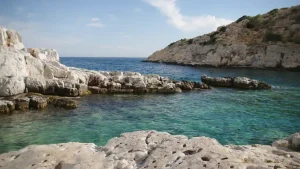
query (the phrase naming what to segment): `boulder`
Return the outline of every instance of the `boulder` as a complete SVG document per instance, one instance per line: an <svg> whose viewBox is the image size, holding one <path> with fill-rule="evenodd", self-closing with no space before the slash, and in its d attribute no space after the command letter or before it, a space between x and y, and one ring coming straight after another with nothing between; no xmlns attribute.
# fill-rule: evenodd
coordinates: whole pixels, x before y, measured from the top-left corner
<svg viewBox="0 0 300 169"><path fill-rule="evenodd" d="M157 91L158 93L169 94L179 93L183 91L179 88L177 87L176 86L174 83L165 83L164 82L163 87L159 87Z"/></svg>
<svg viewBox="0 0 300 169"><path fill-rule="evenodd" d="M107 81L107 77L99 73L92 73L90 74L89 75L88 82L88 86L99 86L103 85L103 82L106 81Z"/></svg>
<svg viewBox="0 0 300 169"><path fill-rule="evenodd" d="M68 110L77 108L78 107L78 103L75 101L71 99L67 98L58 98L54 100L53 103L54 106L57 107L63 108Z"/></svg>
<svg viewBox="0 0 300 169"><path fill-rule="evenodd" d="M45 66L45 63L39 59L35 58L31 56L25 55L27 69L28 71L28 76L31 77L42 79L41 78L49 79L53 79L54 77L52 70L48 67L50 66Z"/></svg>
<svg viewBox="0 0 300 169"><path fill-rule="evenodd" d="M233 83L233 87L243 89L271 89L271 85L268 84L264 82L252 79L250 79L246 77L236 77L235 79L234 77Z"/></svg>
<svg viewBox="0 0 300 169"><path fill-rule="evenodd" d="M272 145L274 147L278 147L276 148L282 149L289 150L289 149L300 152L300 133L295 133L284 139L278 140L273 142Z"/></svg>
<svg viewBox="0 0 300 169"><path fill-rule="evenodd" d="M26 97L22 98L15 99L15 109L17 110L24 111L29 109L29 105L30 99Z"/></svg>
<svg viewBox="0 0 300 169"><path fill-rule="evenodd" d="M88 89L92 94L103 94L108 92L108 89L106 88L102 88L95 86L89 86Z"/></svg>
<svg viewBox="0 0 300 169"><path fill-rule="evenodd" d="M300 133L296 133L292 135L287 138L287 139L289 143L289 147L292 149L300 152Z"/></svg>
<svg viewBox="0 0 300 169"><path fill-rule="evenodd" d="M13 102L11 101L4 100L0 100L0 114L4 114L9 113L15 110L15 106Z"/></svg>
<svg viewBox="0 0 300 169"><path fill-rule="evenodd" d="M223 77L225 78L217 77L210 77L206 75L202 75L204 76L201 76L201 81L206 84L211 86L224 87L232 87L233 85L233 79L229 77Z"/></svg>
<svg viewBox="0 0 300 169"><path fill-rule="evenodd" d="M192 90L194 87L194 82L186 81L181 81L183 82L179 82L175 83L176 87L178 87L182 90Z"/></svg>
<svg viewBox="0 0 300 169"><path fill-rule="evenodd" d="M133 85L135 88L141 89L146 88L146 84L142 81L140 81L136 83Z"/></svg>
<svg viewBox="0 0 300 169"><path fill-rule="evenodd" d="M45 67L45 69L49 69L53 74L54 77L59 78L66 78L70 75L70 71L69 68L64 65L59 63L60 62L54 61L44 61Z"/></svg>
<svg viewBox="0 0 300 169"><path fill-rule="evenodd" d="M13 48L19 50L24 49L24 44L22 42L22 38L20 34L14 30L7 30L6 28L0 27L0 46L4 46Z"/></svg>
<svg viewBox="0 0 300 169"><path fill-rule="evenodd" d="M42 78L38 79L38 78L31 77L27 77L25 80L25 84L27 92L42 93L44 93L46 88L46 81Z"/></svg>
<svg viewBox="0 0 300 169"><path fill-rule="evenodd" d="M47 99L43 97L39 96L30 96L29 99L30 97L29 107L35 109L44 109L47 105Z"/></svg>
<svg viewBox="0 0 300 169"><path fill-rule="evenodd" d="M27 52L29 52L32 56L41 60L50 61L54 61L59 62L59 57L58 52L54 49L47 49L31 48L27 48Z"/></svg>
<svg viewBox="0 0 300 169"><path fill-rule="evenodd" d="M108 83L107 87L111 89L111 88L114 89L121 89L122 85L119 83L117 83L112 81Z"/></svg>
<svg viewBox="0 0 300 169"><path fill-rule="evenodd" d="M25 89L25 85L24 80L22 77L9 76L11 77L0 77L0 96L11 96L19 94L24 93Z"/></svg>

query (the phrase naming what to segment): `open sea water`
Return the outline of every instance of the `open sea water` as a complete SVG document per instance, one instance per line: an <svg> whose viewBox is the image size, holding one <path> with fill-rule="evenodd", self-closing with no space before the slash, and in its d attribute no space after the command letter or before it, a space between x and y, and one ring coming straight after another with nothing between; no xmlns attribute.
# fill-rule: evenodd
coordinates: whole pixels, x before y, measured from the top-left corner
<svg viewBox="0 0 300 169"><path fill-rule="evenodd" d="M0 153L16 150L32 144L46 144L68 142L92 142L98 145L105 145L108 140L119 135L124 132L130 132L140 130L154 130L163 131L178 135L185 135L190 137L205 136L216 138L221 144L270 144L275 140L300 131L300 72L234 68L204 68L156 63L141 62L142 58L71 58L61 58L61 62L68 66L97 70L111 71L115 70L124 71L134 71L146 74L157 74L179 80L200 81L200 76L204 74L211 76L245 76L264 81L273 85L273 90L242 90L223 88L216 88L206 91L195 91L169 95L157 94L137 95L133 94L127 95L92 95L81 99L79 107L74 110L66 110L50 107L42 111L17 112L10 115L0 115Z"/></svg>

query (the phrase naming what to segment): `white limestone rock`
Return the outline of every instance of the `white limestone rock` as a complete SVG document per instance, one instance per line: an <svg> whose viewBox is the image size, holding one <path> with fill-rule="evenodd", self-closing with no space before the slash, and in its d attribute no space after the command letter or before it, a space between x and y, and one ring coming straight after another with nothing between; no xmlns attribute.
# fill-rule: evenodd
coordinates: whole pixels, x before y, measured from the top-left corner
<svg viewBox="0 0 300 169"><path fill-rule="evenodd" d="M24 46L22 42L22 38L20 34L14 30L9 30L5 28L1 27L0 28L0 46L10 47L15 49L20 50L24 49Z"/></svg>
<svg viewBox="0 0 300 169"><path fill-rule="evenodd" d="M0 96L11 96L23 93L25 92L25 87L24 78L19 76L18 77L14 76L8 76L6 77L0 77Z"/></svg>
<svg viewBox="0 0 300 169"><path fill-rule="evenodd" d="M151 169L166 168L179 169L183 168L198 169L213 169L218 168L249 169L268 168L272 169L277 168L299 168L300 164L300 153L290 150L284 150L266 145L248 145L240 146L232 145L222 146L217 140L206 137L196 137L188 139L186 136L181 136L171 135L165 132L147 131L138 131L130 133L124 133L118 138L113 138L102 148L90 143L69 143L46 145L35 145L29 146L20 150L7 153L0 155L0 165L2 169L19 168L26 168L30 169L37 168L41 168L50 169L63 167L72 168L101 169L116 168L124 168L128 169L145 168Z"/></svg>
<svg viewBox="0 0 300 169"><path fill-rule="evenodd" d="M50 61L54 61L59 62L59 57L58 52L54 49L49 49L33 48L27 48L27 50L32 56L41 60Z"/></svg>

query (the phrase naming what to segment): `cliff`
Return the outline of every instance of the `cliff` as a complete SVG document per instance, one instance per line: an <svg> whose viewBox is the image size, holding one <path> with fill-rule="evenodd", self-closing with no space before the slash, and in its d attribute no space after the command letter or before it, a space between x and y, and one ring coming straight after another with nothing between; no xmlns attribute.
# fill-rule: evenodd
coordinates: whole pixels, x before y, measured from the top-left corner
<svg viewBox="0 0 300 169"><path fill-rule="evenodd" d="M181 90L204 89L208 89L207 85L196 82L190 82L176 81L168 78L153 74L151 75L143 75L137 72L121 72L117 71L113 72L99 71L90 70L68 67L59 62L59 56L57 51L53 49L26 48L22 42L22 37L18 32L1 27L0 28L0 97L13 96L29 92L39 93L47 95L54 95L74 97L84 94L89 91L95 94L104 93L172 93L181 92ZM0 98L0 112L10 110L9 105L12 103L5 101L1 102Z"/></svg>
<svg viewBox="0 0 300 169"><path fill-rule="evenodd" d="M275 9L265 14L252 17L248 16L243 16L236 21L226 26L221 26L214 32L190 39L182 39L176 42L170 44L165 48L152 54L146 61L155 62L164 62L188 65L203 66L226 67L241 67L264 68L273 68L296 69L300 69L300 6L296 6L289 8Z"/></svg>

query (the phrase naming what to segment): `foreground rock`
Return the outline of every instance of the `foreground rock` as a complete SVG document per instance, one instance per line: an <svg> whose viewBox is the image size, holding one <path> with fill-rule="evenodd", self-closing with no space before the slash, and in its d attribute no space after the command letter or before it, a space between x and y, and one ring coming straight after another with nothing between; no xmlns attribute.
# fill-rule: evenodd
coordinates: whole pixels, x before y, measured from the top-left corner
<svg viewBox="0 0 300 169"><path fill-rule="evenodd" d="M263 68L290 69L300 70L300 24L299 20L300 12L300 5L289 8L275 9L263 15L257 15L252 17L248 16L244 16L234 22L224 26L220 26L216 31L190 39L182 39L169 45L163 49L155 52L150 56L148 57L147 61L154 62L162 62L198 66L229 67L240 67Z"/></svg>
<svg viewBox="0 0 300 169"><path fill-rule="evenodd" d="M296 133L292 135L285 139L276 141L272 144L273 146L279 148L287 150L290 149L297 151L299 151L300 153L300 133Z"/></svg>
<svg viewBox="0 0 300 169"><path fill-rule="evenodd" d="M184 168L197 169L214 169L218 168L227 169L259 169L300 168L300 153L289 149L285 150L280 149L266 145L251 145L241 146L231 145L223 146L214 139L206 137L197 137L189 139L185 136L173 136L167 133L152 131L138 131L131 133L125 133L120 136L122 137L110 139L104 147L98 147L91 143L70 143L47 145L32 145L18 151L11 152L0 155L0 167L3 169L20 168L35 169L33 168L56 169L69 169L73 168L98 169L132 169L139 168L158 169L165 168L180 169Z"/></svg>
<svg viewBox="0 0 300 169"><path fill-rule="evenodd" d="M217 77L211 77L204 75L201 77L202 82L206 84L211 86L222 87L227 87L243 89L271 89L272 87L272 86L264 82L252 79L245 77L237 77L233 78L231 77L223 77L225 78Z"/></svg>

